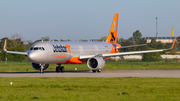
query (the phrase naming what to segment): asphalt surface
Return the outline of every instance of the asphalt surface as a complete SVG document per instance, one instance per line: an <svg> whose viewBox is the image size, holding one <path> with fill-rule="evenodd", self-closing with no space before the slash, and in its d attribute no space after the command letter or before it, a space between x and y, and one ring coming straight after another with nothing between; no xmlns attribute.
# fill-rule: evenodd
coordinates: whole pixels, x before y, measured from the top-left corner
<svg viewBox="0 0 180 101"><path fill-rule="evenodd" d="M45 71L45 73L44 74L40 74L37 72L12 72L0 73L0 77L152 77L169 78L180 78L180 70L123 70L121 71L103 71L100 73L93 73L90 71L66 71L63 73L57 73L54 71L50 71L52 72Z"/></svg>

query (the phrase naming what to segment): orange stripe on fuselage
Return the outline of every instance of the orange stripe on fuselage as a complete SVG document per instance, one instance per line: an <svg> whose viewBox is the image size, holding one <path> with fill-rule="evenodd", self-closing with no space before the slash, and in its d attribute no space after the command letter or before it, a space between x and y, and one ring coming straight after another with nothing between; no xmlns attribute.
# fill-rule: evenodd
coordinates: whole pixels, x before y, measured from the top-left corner
<svg viewBox="0 0 180 101"><path fill-rule="evenodd" d="M74 57L70 59L64 62L67 63L73 63L78 64L82 64L82 61L79 60L79 57Z"/></svg>

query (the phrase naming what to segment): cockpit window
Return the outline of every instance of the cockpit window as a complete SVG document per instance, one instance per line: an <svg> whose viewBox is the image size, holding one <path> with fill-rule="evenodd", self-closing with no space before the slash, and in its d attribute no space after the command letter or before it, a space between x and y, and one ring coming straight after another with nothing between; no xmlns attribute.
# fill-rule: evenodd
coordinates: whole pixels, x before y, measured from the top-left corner
<svg viewBox="0 0 180 101"><path fill-rule="evenodd" d="M33 50L38 50L38 47L34 47Z"/></svg>
<svg viewBox="0 0 180 101"><path fill-rule="evenodd" d="M31 47L30 50L46 50L42 47Z"/></svg>
<svg viewBox="0 0 180 101"><path fill-rule="evenodd" d="M40 48L39 46L39 50L42 50L41 46Z"/></svg>

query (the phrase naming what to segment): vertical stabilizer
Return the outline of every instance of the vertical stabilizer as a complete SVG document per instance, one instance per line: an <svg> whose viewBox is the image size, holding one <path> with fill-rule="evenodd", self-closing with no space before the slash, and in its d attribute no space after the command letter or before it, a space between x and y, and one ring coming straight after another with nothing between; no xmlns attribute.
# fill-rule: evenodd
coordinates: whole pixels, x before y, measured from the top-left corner
<svg viewBox="0 0 180 101"><path fill-rule="evenodd" d="M106 42L111 42L116 43L117 39L117 35L118 21L118 15L120 14L116 13L115 14L111 27L109 34L107 38Z"/></svg>

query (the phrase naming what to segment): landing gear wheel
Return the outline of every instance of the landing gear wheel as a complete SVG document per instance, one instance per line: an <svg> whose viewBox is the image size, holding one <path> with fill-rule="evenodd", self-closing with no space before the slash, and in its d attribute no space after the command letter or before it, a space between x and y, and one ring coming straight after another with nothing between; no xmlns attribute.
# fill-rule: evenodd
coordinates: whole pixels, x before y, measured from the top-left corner
<svg viewBox="0 0 180 101"><path fill-rule="evenodd" d="M59 72L60 71L60 67L58 65L56 68L56 72Z"/></svg>
<svg viewBox="0 0 180 101"><path fill-rule="evenodd" d="M96 70L92 70L93 73L96 73Z"/></svg>
<svg viewBox="0 0 180 101"><path fill-rule="evenodd" d="M64 72L65 70L63 66L57 66L56 68L56 72Z"/></svg>
<svg viewBox="0 0 180 101"><path fill-rule="evenodd" d="M97 70L98 73L102 72L100 71L102 70Z"/></svg>
<svg viewBox="0 0 180 101"><path fill-rule="evenodd" d="M64 72L65 70L63 66L61 66L60 69L61 72Z"/></svg>

